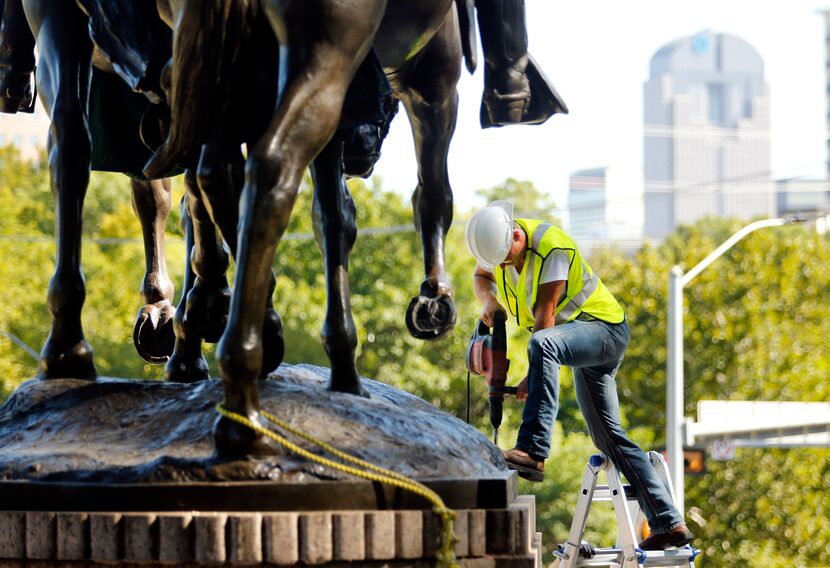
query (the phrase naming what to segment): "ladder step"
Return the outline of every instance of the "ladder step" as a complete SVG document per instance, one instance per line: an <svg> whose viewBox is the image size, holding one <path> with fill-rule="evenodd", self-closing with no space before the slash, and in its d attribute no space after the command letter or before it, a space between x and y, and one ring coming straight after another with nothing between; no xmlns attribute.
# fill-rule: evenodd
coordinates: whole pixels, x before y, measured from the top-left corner
<svg viewBox="0 0 830 568"><path fill-rule="evenodd" d="M613 494L607 485L597 485L594 492L593 501L611 501ZM634 488L630 485L624 485L623 487L625 492L626 500L631 501L636 501L636 496Z"/></svg>
<svg viewBox="0 0 830 568"><path fill-rule="evenodd" d="M641 566L647 567L676 566L689 566L700 552L687 546L682 548L662 551L642 551L643 556ZM595 548L595 555L591 558L579 557L575 566L608 566L612 564L622 564L624 559L624 551L619 548Z"/></svg>

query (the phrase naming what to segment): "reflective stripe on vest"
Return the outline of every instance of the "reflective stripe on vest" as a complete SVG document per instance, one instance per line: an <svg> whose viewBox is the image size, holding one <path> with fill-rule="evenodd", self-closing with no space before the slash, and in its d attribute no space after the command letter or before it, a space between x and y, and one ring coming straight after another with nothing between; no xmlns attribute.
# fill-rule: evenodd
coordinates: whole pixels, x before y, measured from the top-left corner
<svg viewBox="0 0 830 568"><path fill-rule="evenodd" d="M599 286L599 278L595 272L589 277L589 267L582 261L583 275L583 286L581 290L563 306L559 312L555 314L555 324L565 323L577 315L581 307Z"/></svg>

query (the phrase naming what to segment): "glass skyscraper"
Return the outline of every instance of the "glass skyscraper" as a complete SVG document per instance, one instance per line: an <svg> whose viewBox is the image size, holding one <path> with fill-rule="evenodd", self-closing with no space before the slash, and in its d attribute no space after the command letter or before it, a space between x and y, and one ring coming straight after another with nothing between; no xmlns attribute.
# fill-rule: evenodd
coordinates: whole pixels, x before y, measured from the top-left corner
<svg viewBox="0 0 830 568"><path fill-rule="evenodd" d="M654 55L650 64L650 77L644 86L644 230L646 237L665 237L678 225L692 223L706 216L733 217L744 219L775 214L775 193L771 178L769 95L764 76L764 64L758 53L742 39L726 34L703 32L668 43Z"/></svg>

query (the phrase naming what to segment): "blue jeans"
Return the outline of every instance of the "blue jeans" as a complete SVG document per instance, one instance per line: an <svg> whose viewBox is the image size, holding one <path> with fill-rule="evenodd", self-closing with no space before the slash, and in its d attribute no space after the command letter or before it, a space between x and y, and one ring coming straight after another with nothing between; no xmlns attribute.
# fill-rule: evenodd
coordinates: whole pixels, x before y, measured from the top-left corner
<svg viewBox="0 0 830 568"><path fill-rule="evenodd" d="M662 534L683 523L683 519L672 502L668 493L652 466L646 454L629 439L620 422L619 402L614 378L623 358L630 339L630 331L626 322L610 324L597 320L589 321L576 320L533 333L529 343L528 393L516 447L541 459L549 456L551 431L558 411L560 365L573 367L576 398L595 446L606 455L625 476L635 490L637 498L653 532Z"/></svg>

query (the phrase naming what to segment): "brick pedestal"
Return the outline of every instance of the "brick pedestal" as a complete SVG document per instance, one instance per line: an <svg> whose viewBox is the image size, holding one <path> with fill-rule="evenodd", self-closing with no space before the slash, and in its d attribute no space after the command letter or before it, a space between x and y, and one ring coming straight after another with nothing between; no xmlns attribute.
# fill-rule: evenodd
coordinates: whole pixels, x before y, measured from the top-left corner
<svg viewBox="0 0 830 568"><path fill-rule="evenodd" d="M264 562L275 565L378 566L431 567L440 539L440 520L430 511L410 510L374 511L246 512L185 512L133 513L0 511L0 568L22 567L36 561L38 565L66 568L93 564L192 565L254 565ZM519 496L507 509L458 509L455 530L458 540L455 550L460 565L469 568L541 568L541 539L535 528L535 500L533 496Z"/></svg>

